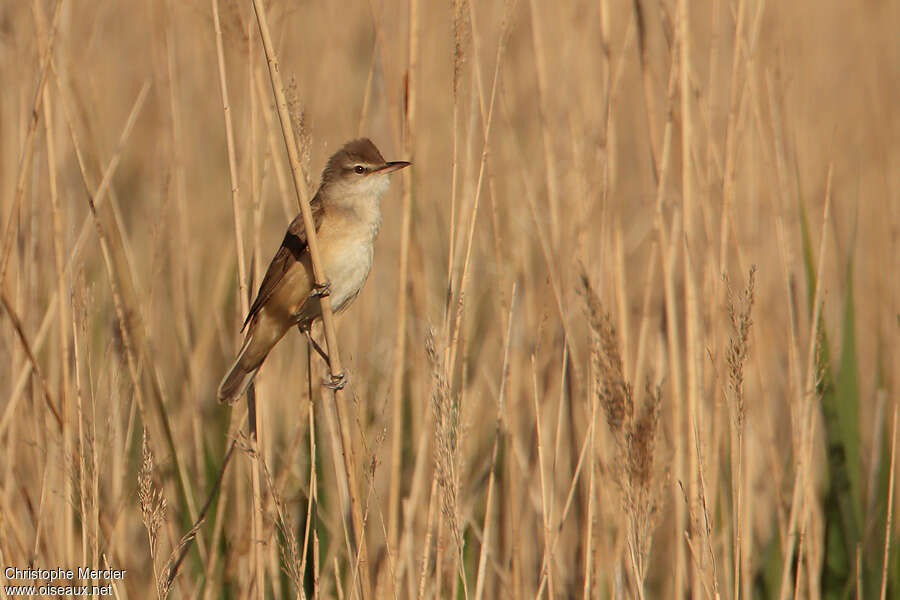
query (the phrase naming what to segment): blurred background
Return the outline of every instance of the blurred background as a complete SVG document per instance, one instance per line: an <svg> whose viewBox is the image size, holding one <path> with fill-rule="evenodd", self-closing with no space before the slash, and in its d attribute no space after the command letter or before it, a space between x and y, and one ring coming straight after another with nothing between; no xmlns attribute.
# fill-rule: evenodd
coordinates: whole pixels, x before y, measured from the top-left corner
<svg viewBox="0 0 900 600"><path fill-rule="evenodd" d="M240 343L243 312L298 206L252 1L33 1L0 3L0 213L2 220L0 375L0 560L3 567L128 569L117 597L592 597L886 597L900 592L893 496L900 339L900 3L730 2L569 0L264 2L308 186L313 192L326 158L350 138L369 136L388 160L412 160L382 200L383 222L370 278L354 305L337 321L357 485L361 494L367 554L359 564L344 524L346 485L321 362L293 331L270 354L256 381L258 448L246 438L246 403L224 408L215 402L216 387ZM237 447L214 493L227 449ZM205 521L184 541L209 498Z"/></svg>

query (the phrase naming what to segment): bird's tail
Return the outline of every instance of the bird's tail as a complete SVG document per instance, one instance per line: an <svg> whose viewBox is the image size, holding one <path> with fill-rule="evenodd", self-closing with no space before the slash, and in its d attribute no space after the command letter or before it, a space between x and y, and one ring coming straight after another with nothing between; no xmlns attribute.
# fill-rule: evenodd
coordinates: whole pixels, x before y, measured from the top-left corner
<svg viewBox="0 0 900 600"><path fill-rule="evenodd" d="M259 369L259 365L253 366L248 365L244 359L250 344L252 336L250 334L244 342L233 364L221 382L218 389L217 396L219 402L226 404L233 404L247 389L252 382Z"/></svg>

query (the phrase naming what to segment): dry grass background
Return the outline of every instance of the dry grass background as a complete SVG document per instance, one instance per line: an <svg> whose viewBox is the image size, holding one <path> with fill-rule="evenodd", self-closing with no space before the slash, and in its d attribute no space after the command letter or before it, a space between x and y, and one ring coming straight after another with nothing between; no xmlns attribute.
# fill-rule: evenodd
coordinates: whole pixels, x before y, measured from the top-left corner
<svg viewBox="0 0 900 600"><path fill-rule="evenodd" d="M900 59L898 2L538 2L297 2L269 1L267 13L311 187L328 154L356 135L372 137L387 158L414 161L385 198L375 266L360 298L337 323L342 362L350 374L348 413L366 534L366 563L357 563L343 524L340 440L327 417L332 396L317 389L324 366L313 356L313 404L308 393L305 340L291 332L269 357L256 382L259 445L234 432L245 425L246 405L230 411L214 402L215 388L239 342L242 285L252 291L297 207L252 3L218 0L230 110L222 111L212 0L61 2L38 0L0 3L0 167L3 248L0 371L0 563L4 566L128 568L117 597L411 597L838 597L864 589L897 594L900 566L881 560L883 545L897 536L885 514L892 512L892 427L900 368ZM860 566L835 585L825 560L831 551L827 432L833 423L849 423L851 481L864 520L846 563ZM232 439L238 441L220 488L167 590L167 561L204 507ZM843 367L843 382L853 373L853 420L829 419L822 379ZM226 150L225 117L234 125L235 212ZM808 219L811 263L805 264L803 214ZM856 364L838 361L850 335ZM821 311L827 342L812 327Z"/></svg>

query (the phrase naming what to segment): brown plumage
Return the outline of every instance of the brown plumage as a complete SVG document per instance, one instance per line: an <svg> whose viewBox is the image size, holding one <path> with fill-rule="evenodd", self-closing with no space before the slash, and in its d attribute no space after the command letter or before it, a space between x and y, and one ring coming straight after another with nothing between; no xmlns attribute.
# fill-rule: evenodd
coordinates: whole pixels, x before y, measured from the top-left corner
<svg viewBox="0 0 900 600"><path fill-rule="evenodd" d="M381 221L379 201L388 186L388 174L410 165L405 162L386 162L371 140L363 138L349 142L330 158L323 171L321 184L310 205L313 216L322 263L329 287L327 297L335 314L345 310L359 292L367 277L372 264L374 243ZM242 328L246 330L245 338L234 362L220 384L217 395L220 402L233 402L246 391L269 352L291 327L295 325L306 332L321 315L321 298L317 294L302 215L298 215L291 223L283 240L268 268Z"/></svg>

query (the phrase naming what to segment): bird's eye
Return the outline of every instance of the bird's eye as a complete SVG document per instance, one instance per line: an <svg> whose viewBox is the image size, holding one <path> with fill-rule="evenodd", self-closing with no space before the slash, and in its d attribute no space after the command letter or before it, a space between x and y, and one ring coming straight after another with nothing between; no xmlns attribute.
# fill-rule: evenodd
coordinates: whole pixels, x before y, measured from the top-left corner
<svg viewBox="0 0 900 600"><path fill-rule="evenodd" d="M364 174L366 170L364 166L360 165L356 165L354 168L354 172L358 174Z"/></svg>

